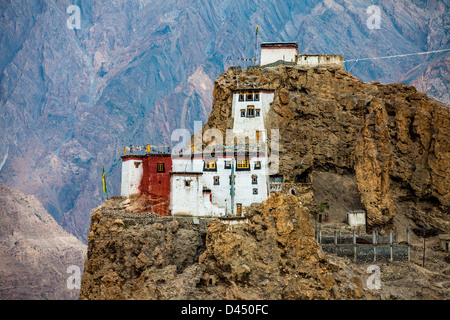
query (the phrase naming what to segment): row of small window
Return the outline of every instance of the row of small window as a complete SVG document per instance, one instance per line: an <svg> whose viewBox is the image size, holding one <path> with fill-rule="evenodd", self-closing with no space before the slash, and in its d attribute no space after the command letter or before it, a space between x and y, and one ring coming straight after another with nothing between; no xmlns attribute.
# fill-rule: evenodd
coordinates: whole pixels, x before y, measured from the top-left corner
<svg viewBox="0 0 450 320"><path fill-rule="evenodd" d="M241 117L260 117L260 109L255 109L253 105L249 105L248 107L247 105L247 109L240 109L241 115Z"/></svg>
<svg viewBox="0 0 450 320"><path fill-rule="evenodd" d="M244 159L246 160L237 160L236 167L238 169L248 169L250 168L248 159ZM216 169L216 161L205 161L205 169L207 170L211 170ZM231 169L231 161L225 161L224 164L224 169ZM261 161L255 161L254 165L254 169L261 169Z"/></svg>
<svg viewBox="0 0 450 320"><path fill-rule="evenodd" d="M220 185L220 181L219 178L220 178L219 176L215 176L214 175L213 180L214 185ZM252 175L252 181L251 179L252 184L258 184L258 179L257 175ZM229 184L231 185L232 182L231 175L229 175Z"/></svg>
<svg viewBox="0 0 450 320"><path fill-rule="evenodd" d="M259 92L240 92L239 95L239 100L240 102L245 101L259 101L260 99Z"/></svg>

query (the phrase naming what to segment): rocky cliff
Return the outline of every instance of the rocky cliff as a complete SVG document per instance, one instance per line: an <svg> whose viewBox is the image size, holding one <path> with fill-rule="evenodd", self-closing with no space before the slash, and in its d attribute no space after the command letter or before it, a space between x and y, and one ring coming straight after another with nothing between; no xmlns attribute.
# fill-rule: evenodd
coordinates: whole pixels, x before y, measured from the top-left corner
<svg viewBox="0 0 450 320"><path fill-rule="evenodd" d="M278 194L261 204L253 206L245 213L247 219L241 224L229 225L227 221L202 218L197 225L191 217L180 218L145 216L131 216L120 203L123 199L108 200L93 212L88 245L88 255L83 275L80 299L314 299L356 299L372 296L365 293L361 278L347 270L343 261L336 258L327 258L315 239L308 210L300 206L293 196Z"/></svg>
<svg viewBox="0 0 450 320"><path fill-rule="evenodd" d="M326 201L336 212L341 211L341 221L346 210L366 209L368 226L376 229L394 228L400 217L409 217L419 226L435 228L445 231L450 231L449 207L450 203L450 108L419 91L414 87L399 83L386 85L376 82L364 83L346 71L336 67L310 67L280 66L272 69L231 69L224 73L216 80L214 90L214 105L208 121L202 129L219 128L225 133L225 129L232 127L231 105L232 91L236 85L236 77L242 83L258 83L264 88L275 89L275 97L266 120L266 128L279 130L280 141L279 170L287 184L303 186L304 182L312 183L314 193L333 192L337 194L347 193L354 200L340 203L331 198ZM354 180L354 188L346 187L343 179ZM330 176L341 181L332 186Z"/></svg>
<svg viewBox="0 0 450 320"><path fill-rule="evenodd" d="M80 278L82 271L86 253L86 246L73 236L61 228L47 212L39 201L33 196L28 196L13 188L9 188L0 184L0 299L5 300L29 299L33 300L50 299L76 299L79 295L79 286ZM78 280L73 277L78 276Z"/></svg>
<svg viewBox="0 0 450 320"><path fill-rule="evenodd" d="M267 201L244 210L245 219L239 224L232 225L226 220L185 217L163 217L148 213L134 214L126 210L134 205L135 199L130 202L120 197L108 200L93 211L88 243L88 253L81 284L80 299L154 299L158 300L261 299L447 299L449 293L450 271L445 253L433 250L437 242L428 240L427 268L422 268L422 251L421 242L414 239L411 249L412 262L376 262L381 270L381 289L368 288L367 264L355 264L347 259L323 252L315 239L309 211L293 196L280 193L272 195Z"/></svg>

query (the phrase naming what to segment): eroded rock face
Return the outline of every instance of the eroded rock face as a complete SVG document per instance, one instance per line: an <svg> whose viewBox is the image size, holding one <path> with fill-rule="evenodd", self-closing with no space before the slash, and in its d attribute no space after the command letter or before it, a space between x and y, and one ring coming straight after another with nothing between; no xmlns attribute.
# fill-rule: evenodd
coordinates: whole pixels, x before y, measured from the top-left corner
<svg viewBox="0 0 450 320"><path fill-rule="evenodd" d="M210 277L214 277L217 290L221 296L230 299L338 299L343 298L350 299L363 297L363 289L359 279L345 273L342 262L337 260L333 262L326 256L315 239L310 217L308 210L298 204L295 197L282 194L274 194L270 199L259 205L253 205L246 213L249 222L232 226L216 221L209 227L207 236L206 251L200 256L200 264L206 267L205 273Z"/></svg>
<svg viewBox="0 0 450 320"><path fill-rule="evenodd" d="M348 173L355 175L362 205L367 210L368 228L395 228L393 220L397 213L413 219L418 225L449 231L450 227L448 212L450 204L450 138L450 108L410 86L398 83L385 85L377 82L363 83L346 71L336 67L304 67L280 66L272 69L262 70L229 70L221 75L215 82L213 110L203 130L219 127L225 135L225 129L232 128L231 101L237 75L241 83L261 83L264 89L275 89L274 101L265 122L270 139L270 129L279 129L280 139L279 173L283 175L286 182L294 182L305 173L310 177L314 171L331 172L339 174Z"/></svg>
<svg viewBox="0 0 450 320"><path fill-rule="evenodd" d="M207 228L188 222L193 219L177 220L167 217L147 218L118 218L125 213L121 210L102 211L100 207L93 213L89 241L88 256L82 281L80 299L357 299L366 297L360 279L345 268L344 260L327 258L316 241L307 209L299 206L295 197L277 193L262 204L253 206L246 211L247 222L231 226L215 219Z"/></svg>

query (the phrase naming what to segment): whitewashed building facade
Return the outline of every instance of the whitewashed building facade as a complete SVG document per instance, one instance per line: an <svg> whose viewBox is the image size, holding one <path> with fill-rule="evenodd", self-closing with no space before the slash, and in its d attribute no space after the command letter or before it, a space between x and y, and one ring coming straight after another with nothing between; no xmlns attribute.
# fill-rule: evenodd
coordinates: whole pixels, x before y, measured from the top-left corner
<svg viewBox="0 0 450 320"><path fill-rule="evenodd" d="M264 121L274 97L274 91L252 89L236 90L233 94L232 106L233 122L232 132L238 137L244 137L243 141L238 139L235 141L243 144L243 148L224 149L222 153L218 153L208 157L201 154L194 154L188 157L173 156L172 161L170 214L177 215L210 216L243 215L243 207L262 202L268 198L269 194L268 158L266 144L266 132ZM231 178L234 171L234 180Z"/></svg>

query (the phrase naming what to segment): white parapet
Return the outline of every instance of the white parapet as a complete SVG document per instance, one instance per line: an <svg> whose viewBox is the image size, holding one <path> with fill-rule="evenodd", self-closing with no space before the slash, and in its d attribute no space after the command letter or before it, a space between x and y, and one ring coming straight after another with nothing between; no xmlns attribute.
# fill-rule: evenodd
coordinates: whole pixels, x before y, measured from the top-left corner
<svg viewBox="0 0 450 320"><path fill-rule="evenodd" d="M298 55L296 59L297 61L297 65L304 66L318 66L335 65L339 66L343 68L344 66L344 59L342 55L322 54L301 54L303 55Z"/></svg>

